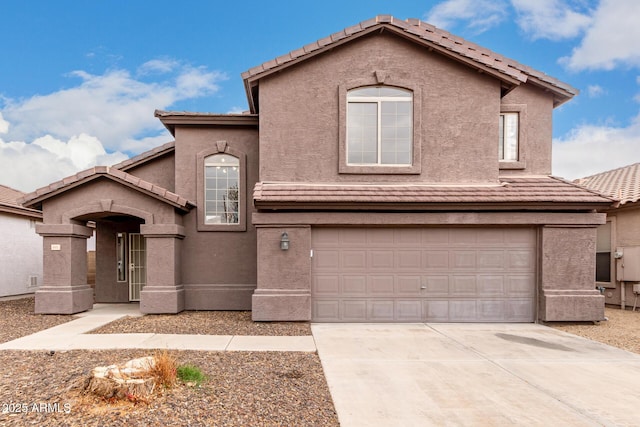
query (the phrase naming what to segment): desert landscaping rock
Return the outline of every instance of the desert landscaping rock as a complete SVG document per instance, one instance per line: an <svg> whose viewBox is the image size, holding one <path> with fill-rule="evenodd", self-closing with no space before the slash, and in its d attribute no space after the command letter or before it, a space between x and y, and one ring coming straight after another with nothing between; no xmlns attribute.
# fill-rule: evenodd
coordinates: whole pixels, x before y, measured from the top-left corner
<svg viewBox="0 0 640 427"><path fill-rule="evenodd" d="M7 342L25 336L68 322L76 318L69 315L44 315L34 314L35 308L35 297L28 297L12 300L0 301L0 343Z"/></svg>

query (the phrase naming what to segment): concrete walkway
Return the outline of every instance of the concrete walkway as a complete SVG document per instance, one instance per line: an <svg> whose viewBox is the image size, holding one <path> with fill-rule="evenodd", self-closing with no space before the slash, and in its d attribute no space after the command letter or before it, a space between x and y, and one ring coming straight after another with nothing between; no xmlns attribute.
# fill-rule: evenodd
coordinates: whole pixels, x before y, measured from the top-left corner
<svg viewBox="0 0 640 427"><path fill-rule="evenodd" d="M316 352L315 342L312 336L238 336L158 334L150 333L122 334L87 334L92 330L125 316L141 316L138 304L95 304L93 310L76 315L77 319L0 345L0 350L70 350L87 349L92 350L115 349L166 349L220 351L291 351Z"/></svg>
<svg viewBox="0 0 640 427"><path fill-rule="evenodd" d="M630 426L640 425L640 355L635 354L536 324L415 324L409 325L313 324L312 328L319 354L342 427L363 426Z"/></svg>

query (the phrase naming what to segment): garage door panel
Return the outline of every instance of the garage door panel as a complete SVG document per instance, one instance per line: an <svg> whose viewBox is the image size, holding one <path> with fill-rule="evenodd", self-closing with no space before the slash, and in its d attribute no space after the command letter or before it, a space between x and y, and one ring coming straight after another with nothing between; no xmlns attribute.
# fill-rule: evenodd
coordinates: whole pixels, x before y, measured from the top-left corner
<svg viewBox="0 0 640 427"><path fill-rule="evenodd" d="M448 301L444 300L427 300L423 302L425 317L425 321L430 322L449 322L449 305Z"/></svg>
<svg viewBox="0 0 640 427"><path fill-rule="evenodd" d="M478 317L477 310L477 301L473 300L449 300L449 322L470 322L477 321Z"/></svg>
<svg viewBox="0 0 640 427"><path fill-rule="evenodd" d="M466 251L459 250L455 250L450 252L451 263L450 264L452 269L471 269L475 270L477 267L477 260L476 262L477 255L476 251L464 250Z"/></svg>
<svg viewBox="0 0 640 427"><path fill-rule="evenodd" d="M369 319L374 322L387 322L395 320L394 318L395 314L395 300L369 300L368 303L368 311Z"/></svg>
<svg viewBox="0 0 640 427"><path fill-rule="evenodd" d="M530 270L535 267L536 260L536 256L534 251L530 250L509 250L507 257L508 263L507 268L512 269L521 269Z"/></svg>
<svg viewBox="0 0 640 427"><path fill-rule="evenodd" d="M364 275L343 275L342 278L342 291L344 295L353 296L366 296L367 290L367 277Z"/></svg>
<svg viewBox="0 0 640 427"><path fill-rule="evenodd" d="M507 276L507 292L508 296L515 297L523 298L528 297L532 298L535 294L535 277L532 273L528 275L511 275Z"/></svg>
<svg viewBox="0 0 640 427"><path fill-rule="evenodd" d="M361 250L345 250L340 252L340 257L341 261L340 265L342 268L347 270L352 269L357 269L364 270L367 266L367 251L363 249Z"/></svg>
<svg viewBox="0 0 640 427"><path fill-rule="evenodd" d="M354 321L361 322L368 321L367 300L346 300L342 302L343 320L346 321Z"/></svg>
<svg viewBox="0 0 640 427"><path fill-rule="evenodd" d="M336 275L318 275L313 278L312 290L315 294L322 295L327 295L334 296L340 294L340 276Z"/></svg>
<svg viewBox="0 0 640 427"><path fill-rule="evenodd" d="M505 301L501 300L477 300L478 320L484 322L493 322L504 321L505 317Z"/></svg>
<svg viewBox="0 0 640 427"><path fill-rule="evenodd" d="M340 267L340 250L322 249L324 250L315 250L313 258L313 266L316 271L327 270L338 271Z"/></svg>
<svg viewBox="0 0 640 427"><path fill-rule="evenodd" d="M317 321L325 321L329 322L341 317L339 308L340 306L340 302L338 299L330 300L323 300L315 299L312 305L313 309L314 317Z"/></svg>
<svg viewBox="0 0 640 427"><path fill-rule="evenodd" d="M536 233L534 229L488 228L403 228L323 229L319 228L312 231L313 258L312 265L312 281L313 319L319 321L376 322L411 321L454 322L500 322L507 321L530 322L535 319L536 281Z"/></svg>
<svg viewBox="0 0 640 427"><path fill-rule="evenodd" d="M464 296L473 297L477 294L476 277L474 274L473 276L453 276L450 281L451 287L450 285L449 295L453 297L462 297Z"/></svg>
<svg viewBox="0 0 640 427"><path fill-rule="evenodd" d="M413 299L415 300L396 300L396 307L397 317L395 320L407 322L418 322L423 319L422 306L421 301Z"/></svg>
<svg viewBox="0 0 640 427"><path fill-rule="evenodd" d="M425 297L446 297L450 294L449 287L449 276L426 276L423 281L425 288Z"/></svg>
<svg viewBox="0 0 640 427"><path fill-rule="evenodd" d="M423 255L422 257L423 261L422 265L424 269L436 270L440 269L447 270L449 267L449 255L448 251L438 250L440 251L431 251L427 250L423 251Z"/></svg>
<svg viewBox="0 0 640 427"><path fill-rule="evenodd" d="M477 278L477 293L479 297L498 296L505 295L506 291L505 277L502 275L479 275Z"/></svg>
<svg viewBox="0 0 640 427"><path fill-rule="evenodd" d="M369 250L368 253L368 262L367 266L371 269L390 269L390 270L394 268L394 252L389 250Z"/></svg>
<svg viewBox="0 0 640 427"><path fill-rule="evenodd" d="M374 275L368 277L368 294L372 296L393 296L395 291L394 286L394 275Z"/></svg>
<svg viewBox="0 0 640 427"><path fill-rule="evenodd" d="M395 264L400 271L411 270L420 270L422 267L422 251L418 250L396 250L395 253Z"/></svg>
<svg viewBox="0 0 640 427"><path fill-rule="evenodd" d="M476 266L480 269L497 269L499 270L504 269L505 261L505 255L504 251L500 250L483 250L478 252L477 259L478 265Z"/></svg>
<svg viewBox="0 0 640 427"><path fill-rule="evenodd" d="M405 296L409 295L418 296L420 295L422 282L422 276L398 276L396 279L396 292L398 295Z"/></svg>

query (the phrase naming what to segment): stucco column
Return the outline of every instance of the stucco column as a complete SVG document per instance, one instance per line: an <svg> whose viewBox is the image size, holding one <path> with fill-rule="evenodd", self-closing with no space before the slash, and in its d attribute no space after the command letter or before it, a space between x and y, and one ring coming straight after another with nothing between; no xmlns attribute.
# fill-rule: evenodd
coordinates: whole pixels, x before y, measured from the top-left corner
<svg viewBox="0 0 640 427"><path fill-rule="evenodd" d="M543 321L599 321L604 319L604 297L595 288L595 261L596 227L546 226L542 228L541 242L542 248L542 255L540 272L541 276L541 289L539 311L539 319Z"/></svg>
<svg viewBox="0 0 640 427"><path fill-rule="evenodd" d="M257 226L257 288L252 297L252 318L256 321L309 321L311 317L311 260L310 256L311 240L311 230L309 226L296 226L279 225L275 226ZM283 232L286 232L290 241L288 250L282 250L280 245Z"/></svg>
<svg viewBox="0 0 640 427"><path fill-rule="evenodd" d="M140 294L140 311L149 314L174 314L184 310L184 288L181 282L180 261L181 243L185 236L184 227L176 224L157 224L149 225L143 223L140 227L140 232L146 239L147 274L146 283Z"/></svg>
<svg viewBox="0 0 640 427"><path fill-rule="evenodd" d="M86 241L93 233L93 229L82 225L74 224L36 224L36 232L43 237L43 284L35 294L35 312L39 314L72 314L88 310L93 307L93 290L87 283L87 252Z"/></svg>

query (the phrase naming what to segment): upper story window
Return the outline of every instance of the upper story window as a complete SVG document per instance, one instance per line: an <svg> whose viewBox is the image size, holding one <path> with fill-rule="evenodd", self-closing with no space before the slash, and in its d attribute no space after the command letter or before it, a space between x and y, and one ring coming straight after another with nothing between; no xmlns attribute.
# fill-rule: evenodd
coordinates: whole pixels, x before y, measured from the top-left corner
<svg viewBox="0 0 640 427"><path fill-rule="evenodd" d="M347 92L347 165L377 165L406 166L412 164L413 156L412 152L413 142L413 93L408 90L385 86L378 86L354 89Z"/></svg>
<svg viewBox="0 0 640 427"><path fill-rule="evenodd" d="M516 162L519 160L519 113L516 112L500 113L499 130L499 161Z"/></svg>
<svg viewBox="0 0 640 427"><path fill-rule="evenodd" d="M240 219L240 214L239 210L240 202L240 162L238 158L227 154L216 154L208 156L204 160L205 177L204 194L205 198L204 215L204 224L238 224Z"/></svg>

